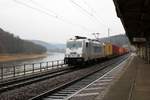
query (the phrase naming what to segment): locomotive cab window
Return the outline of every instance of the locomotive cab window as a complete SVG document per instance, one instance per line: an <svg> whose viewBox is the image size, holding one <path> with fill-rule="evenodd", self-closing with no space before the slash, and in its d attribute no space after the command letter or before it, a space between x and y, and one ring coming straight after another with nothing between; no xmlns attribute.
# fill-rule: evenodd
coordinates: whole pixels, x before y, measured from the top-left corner
<svg viewBox="0 0 150 100"><path fill-rule="evenodd" d="M82 42L80 41L69 41L71 42L67 42L67 48L81 48L82 46Z"/></svg>

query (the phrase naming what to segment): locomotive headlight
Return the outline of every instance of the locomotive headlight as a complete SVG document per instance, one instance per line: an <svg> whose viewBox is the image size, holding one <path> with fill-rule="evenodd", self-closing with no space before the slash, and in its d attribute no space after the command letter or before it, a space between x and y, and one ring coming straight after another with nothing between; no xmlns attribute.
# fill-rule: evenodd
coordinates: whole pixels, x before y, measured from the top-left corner
<svg viewBox="0 0 150 100"><path fill-rule="evenodd" d="M80 57L82 57L82 54L80 54Z"/></svg>

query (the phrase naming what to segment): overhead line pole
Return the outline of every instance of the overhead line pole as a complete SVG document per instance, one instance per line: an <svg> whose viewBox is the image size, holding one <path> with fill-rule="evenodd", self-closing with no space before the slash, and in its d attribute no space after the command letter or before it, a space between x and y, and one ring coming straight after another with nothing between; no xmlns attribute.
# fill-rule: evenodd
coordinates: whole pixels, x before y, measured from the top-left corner
<svg viewBox="0 0 150 100"><path fill-rule="evenodd" d="M109 42L111 42L110 35L110 28L108 28L108 36Z"/></svg>

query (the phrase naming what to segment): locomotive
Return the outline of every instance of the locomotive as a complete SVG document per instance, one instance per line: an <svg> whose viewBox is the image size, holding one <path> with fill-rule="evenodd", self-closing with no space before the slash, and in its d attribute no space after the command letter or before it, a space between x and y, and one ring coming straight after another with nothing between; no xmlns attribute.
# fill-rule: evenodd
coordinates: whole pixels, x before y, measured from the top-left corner
<svg viewBox="0 0 150 100"><path fill-rule="evenodd" d="M64 60L65 64L72 65L76 65L85 63L91 61L98 61L105 58L110 58L116 56L122 55L126 53L127 53L127 49L120 47L117 46L110 43L104 43L100 41L93 39L89 39L85 37L75 36L75 38L69 39L66 44L66 51Z"/></svg>

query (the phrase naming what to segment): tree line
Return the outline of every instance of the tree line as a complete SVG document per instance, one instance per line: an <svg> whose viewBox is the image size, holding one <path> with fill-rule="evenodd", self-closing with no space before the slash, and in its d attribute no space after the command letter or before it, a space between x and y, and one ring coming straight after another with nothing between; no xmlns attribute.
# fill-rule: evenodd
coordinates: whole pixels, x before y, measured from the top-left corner
<svg viewBox="0 0 150 100"><path fill-rule="evenodd" d="M105 42L111 41L110 42L119 46L128 45L130 44L128 37L125 35L123 34L121 35L110 36L108 39L108 37L104 38L101 38L100 41Z"/></svg>
<svg viewBox="0 0 150 100"><path fill-rule="evenodd" d="M0 54L7 54L5 53L9 54L24 53L39 53L37 54L43 53L47 51L46 48L40 45L39 45L27 40L23 40L21 39L17 36L15 36L11 33L7 32L0 28Z"/></svg>

